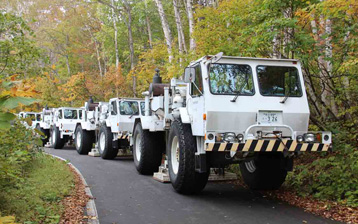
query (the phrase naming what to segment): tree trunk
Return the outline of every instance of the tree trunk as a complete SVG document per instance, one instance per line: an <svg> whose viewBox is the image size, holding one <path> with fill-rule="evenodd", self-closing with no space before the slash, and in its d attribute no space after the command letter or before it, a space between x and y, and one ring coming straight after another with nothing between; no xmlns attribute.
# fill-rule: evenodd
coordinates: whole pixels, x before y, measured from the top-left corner
<svg viewBox="0 0 358 224"><path fill-rule="evenodd" d="M128 18L127 22L128 34L128 39L130 51L130 55L131 67L130 65L131 70L133 70L135 65L134 56L134 48L132 30L132 21L131 8L127 1L125 0L123 0L123 1ZM133 82L133 86L132 88L134 97L136 97L136 77L134 74L132 78Z"/></svg>
<svg viewBox="0 0 358 224"><path fill-rule="evenodd" d="M171 32L169 26L169 24L167 20L166 15L163 8L162 1L160 0L155 0L158 10L161 21L164 34L166 42L168 54L169 54L169 62L171 63L173 58L172 51L172 37Z"/></svg>
<svg viewBox="0 0 358 224"><path fill-rule="evenodd" d="M111 8L112 12L112 16L114 31L114 37L115 53L115 58L116 56L115 63L116 69L118 69L119 63L119 57L118 42L117 37L118 39L118 33L117 22L117 18L113 8ZM114 0L111 0L112 5L114 6Z"/></svg>
<svg viewBox="0 0 358 224"><path fill-rule="evenodd" d="M147 4L146 0L143 0L145 4L145 9L146 23L148 36L149 42L149 47L152 49L153 46L152 45L153 42L152 37L152 33L151 29L150 20L148 16L147 10L148 8L147 9Z"/></svg>
<svg viewBox="0 0 358 224"><path fill-rule="evenodd" d="M175 16L176 24L177 28L178 38L179 51L180 53L187 52L185 41L185 35L184 37L183 27L181 19L179 7L179 3L178 0L173 0L173 4Z"/></svg>
<svg viewBox="0 0 358 224"><path fill-rule="evenodd" d="M192 0L187 0L187 6L186 4L187 10L189 24L189 28L190 42L190 50L193 51L194 51L196 47L196 43L193 35L194 29L194 22L193 11Z"/></svg>

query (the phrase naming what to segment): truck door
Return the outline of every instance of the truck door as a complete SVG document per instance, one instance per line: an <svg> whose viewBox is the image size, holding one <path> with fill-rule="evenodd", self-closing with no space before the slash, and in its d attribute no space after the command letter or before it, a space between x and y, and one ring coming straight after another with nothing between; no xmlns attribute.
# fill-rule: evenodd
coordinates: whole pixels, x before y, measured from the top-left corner
<svg viewBox="0 0 358 224"><path fill-rule="evenodd" d="M204 136L204 119L203 121L204 108L203 83L201 69L200 64L198 64L194 66L195 70L195 78L194 82L191 83L191 87L189 91L191 96L188 100L188 111L192 121L192 131L194 136Z"/></svg>
<svg viewBox="0 0 358 224"><path fill-rule="evenodd" d="M111 101L110 102L110 108L109 119L112 133L113 132L114 134L114 132L118 133L119 131L119 121L118 116L119 118L118 109L118 100L113 100Z"/></svg>
<svg viewBox="0 0 358 224"><path fill-rule="evenodd" d="M120 131L122 131L131 132L133 129L135 118L137 116L139 116L139 105L137 101L121 101L120 104Z"/></svg>

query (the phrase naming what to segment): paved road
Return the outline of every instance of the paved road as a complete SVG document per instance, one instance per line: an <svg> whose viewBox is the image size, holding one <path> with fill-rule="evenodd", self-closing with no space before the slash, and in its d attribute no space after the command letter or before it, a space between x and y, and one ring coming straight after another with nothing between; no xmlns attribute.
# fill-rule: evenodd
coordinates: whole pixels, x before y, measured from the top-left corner
<svg viewBox="0 0 358 224"><path fill-rule="evenodd" d="M269 223L278 224L299 224L306 223L310 224L337 223L305 212L301 209L279 202L263 198L260 194L226 183L209 183L200 195L186 196L175 193L170 184L164 184L153 180L151 176L143 176L138 174L131 159L104 160L99 157L93 157L80 155L72 148L66 148L61 150L45 149L50 153L69 160L80 170L90 187L95 200L100 222L104 224L116 223L121 224L167 224L183 223L204 224L218 223L261 224Z"/></svg>

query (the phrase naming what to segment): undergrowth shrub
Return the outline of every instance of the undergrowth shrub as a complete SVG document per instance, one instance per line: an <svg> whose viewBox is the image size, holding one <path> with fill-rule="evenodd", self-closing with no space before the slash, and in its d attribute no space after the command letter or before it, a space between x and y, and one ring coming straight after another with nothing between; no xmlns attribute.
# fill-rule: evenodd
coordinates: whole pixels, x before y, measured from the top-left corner
<svg viewBox="0 0 358 224"><path fill-rule="evenodd" d="M15 183L19 183L23 180L25 167L26 167L36 153L41 150L41 140L35 135L33 130L25 128L19 121L15 121L11 128L7 129L0 129L0 188L8 185L12 185Z"/></svg>

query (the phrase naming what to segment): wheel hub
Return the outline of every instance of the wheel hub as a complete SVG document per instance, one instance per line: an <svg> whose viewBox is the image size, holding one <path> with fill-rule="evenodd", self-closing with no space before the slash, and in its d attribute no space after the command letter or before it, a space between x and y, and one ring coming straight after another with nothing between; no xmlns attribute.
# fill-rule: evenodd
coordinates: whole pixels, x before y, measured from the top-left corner
<svg viewBox="0 0 358 224"><path fill-rule="evenodd" d="M177 174L179 169L180 151L178 137L176 136L175 135L172 141L171 148L171 163L172 171L175 173L173 174Z"/></svg>
<svg viewBox="0 0 358 224"><path fill-rule="evenodd" d="M135 144L135 148L136 158L138 162L140 161L141 157L141 136L139 133L136 137Z"/></svg>
<svg viewBox="0 0 358 224"><path fill-rule="evenodd" d="M82 138L81 133L80 131L77 132L76 141L77 147L80 148L81 144L81 136Z"/></svg>

